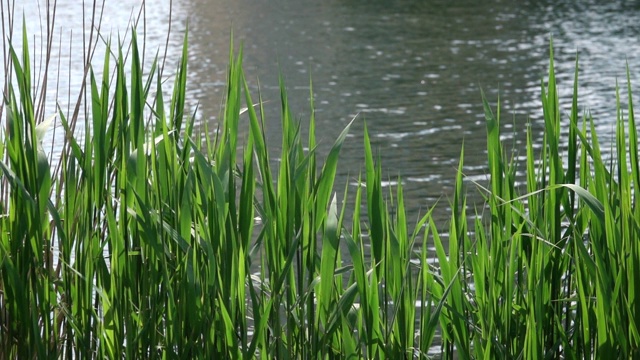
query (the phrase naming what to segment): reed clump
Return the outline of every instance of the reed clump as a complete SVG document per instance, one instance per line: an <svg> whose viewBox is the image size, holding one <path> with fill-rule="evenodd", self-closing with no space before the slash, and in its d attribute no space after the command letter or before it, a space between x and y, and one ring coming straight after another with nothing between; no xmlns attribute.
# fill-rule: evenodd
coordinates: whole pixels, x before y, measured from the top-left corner
<svg viewBox="0 0 640 360"><path fill-rule="evenodd" d="M617 95L616 135L612 160L604 161L592 118L578 110L578 81L576 72L571 113L562 115L556 88L552 51L548 81L541 86L545 133L538 153L529 132L524 164L511 159L500 140L500 114L485 99L489 185L466 188L462 169L463 151L450 200L452 211L446 236L428 213L415 221L405 215L401 181L390 194L382 186L383 171L365 129L365 161L358 185L338 198L334 186L340 151L350 125L341 134L322 162L317 155L313 110L309 122L309 135L304 139L288 108L286 91L282 85L282 138L280 160L275 166L263 130L262 100L251 97L242 69L242 52L230 52L223 121L216 136L194 131L194 116L185 112L188 43L186 36L170 99L165 99L158 59L145 76L136 37L132 38L128 62L123 43L106 52L100 77L89 70L85 90L89 100L85 121L58 111L56 121L62 128L63 151L56 166L50 163L40 143L48 124L34 97L31 60L25 30L20 52L10 49L11 74L4 97L0 153L0 358L420 358L583 359L639 356L640 210L636 203L640 186L637 139L630 83L625 107ZM464 191L482 191L487 201L471 211ZM241 116L248 120L250 131L244 144L237 139ZM569 127L569 136L561 136L560 125Z"/></svg>

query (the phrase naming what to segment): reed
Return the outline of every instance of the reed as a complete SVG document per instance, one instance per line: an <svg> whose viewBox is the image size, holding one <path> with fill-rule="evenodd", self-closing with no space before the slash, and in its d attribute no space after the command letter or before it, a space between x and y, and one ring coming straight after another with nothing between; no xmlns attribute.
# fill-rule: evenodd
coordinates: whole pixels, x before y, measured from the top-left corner
<svg viewBox="0 0 640 360"><path fill-rule="evenodd" d="M129 44L108 45L100 76L93 72L89 58L86 81L87 111L84 116L56 112L63 150L57 164L52 164L40 143L52 120L37 101L47 86L34 86L30 49L24 30L19 51L10 46L5 62L13 77L7 77L0 138L0 358L461 358L593 359L615 354L621 359L640 356L638 283L640 278L640 251L637 241L640 226L638 149L630 82L625 106L618 92L616 130L611 160L604 160L591 116L578 110L578 80L576 71L571 112L565 116L560 110L551 45L549 77L541 84L545 129L540 151L534 151L533 136L528 132L525 163L512 159L500 140L500 113L485 98L489 184L468 184L463 175L464 148L449 199L452 211L449 224L435 224L430 211L416 220L406 216L401 182L392 190L382 187L383 169L364 129L365 160L357 186L334 189L340 150L351 125L347 126L327 154L317 154L312 96L308 137L303 138L300 122L290 114L285 86L281 84L281 151L278 163L271 158L260 94L251 94L242 69L242 52L231 47L223 119L215 137L194 127L194 115L186 113L188 40L186 36L169 100L165 98L161 59L155 59L146 74L135 30ZM485 204L467 204L465 192L480 191L486 198ZM248 121L250 131L243 144L238 139L240 120ZM560 126L569 126L569 136L561 136Z"/></svg>

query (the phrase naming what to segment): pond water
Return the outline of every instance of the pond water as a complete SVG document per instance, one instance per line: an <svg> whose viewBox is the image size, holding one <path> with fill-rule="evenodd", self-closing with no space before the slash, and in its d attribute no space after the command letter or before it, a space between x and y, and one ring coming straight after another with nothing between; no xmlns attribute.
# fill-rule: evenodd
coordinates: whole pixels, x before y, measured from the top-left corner
<svg viewBox="0 0 640 360"><path fill-rule="evenodd" d="M416 0L394 1L338 0L317 1L303 0L159 0L147 3L144 28L138 31L146 36L146 57L150 57L159 46L163 49L168 26L172 31L167 51L168 75L178 59L185 27L189 26L189 104L193 110L198 106L197 120L215 128L219 119L232 31L236 44L243 44L246 75L257 99L258 84L266 103L268 133L276 142L280 124L278 78L283 73L294 114L304 121L309 117L309 82L312 77L320 151L325 153L346 124L357 114L357 120L343 149L339 172L341 182L353 182L363 168L362 134L365 120L389 180L402 176L409 216L414 218L440 200L439 217L445 217L462 143L465 147L465 173L479 181L486 177L485 130L480 88L493 104L501 96L505 140L522 150L526 126L529 119L538 139L541 135L540 84L548 69L549 38L553 35L560 92L564 106L569 106L575 58L579 53L581 109L591 111L604 140L614 132L616 79L624 86L628 61L634 90L640 83L640 2L583 1L579 2L529 1ZM69 97L66 88L80 82L82 59L70 55L78 52L83 25L82 2L58 0L56 37L61 45L60 92L48 94L64 109ZM124 35L133 13L135 17L141 0L106 1L101 32L114 38ZM23 5L30 32L38 35L44 10L36 0L26 0Z"/></svg>

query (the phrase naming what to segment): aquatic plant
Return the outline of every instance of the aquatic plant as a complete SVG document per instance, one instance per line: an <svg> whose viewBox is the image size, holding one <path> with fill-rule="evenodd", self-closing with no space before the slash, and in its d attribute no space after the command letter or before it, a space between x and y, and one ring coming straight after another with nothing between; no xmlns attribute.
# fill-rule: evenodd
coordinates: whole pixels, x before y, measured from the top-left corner
<svg viewBox="0 0 640 360"><path fill-rule="evenodd" d="M58 109L56 123L62 127L60 158L53 165L39 144L50 120L34 82L27 33L23 28L19 52L11 45L5 62L13 75L6 77L0 151L0 358L431 358L597 358L616 353L621 358L637 357L640 344L637 287L640 268L638 191L640 180L636 129L630 83L626 109L617 95L616 137L611 161L604 161L591 115L579 113L577 71L570 114L562 116L555 80L552 45L548 80L541 85L545 135L538 152L529 132L525 163L518 163L500 140L500 112L485 99L489 185L466 182L463 172L464 148L450 198L451 214L449 224L436 224L429 211L419 219L406 218L401 180L392 191L382 186L383 171L364 126L365 160L357 186L334 190L340 150L351 125L347 126L321 161L317 150L313 95L308 137L303 139L300 122L291 116L285 86L281 83L282 137L278 162L272 158L263 128L265 121L261 97L250 92L242 68L242 52L231 47L223 119L217 132L194 128L194 116L186 111L188 42L186 35L170 98L165 98L161 59L155 59L148 74L144 72L137 36L132 30L131 44L108 45L100 76L95 74L88 55L86 83L71 116ZM466 204L465 191L482 191L485 204ZM241 118L251 127L244 144L238 141ZM87 112L82 114L84 91L88 97ZM561 136L561 124L569 128L568 136Z"/></svg>

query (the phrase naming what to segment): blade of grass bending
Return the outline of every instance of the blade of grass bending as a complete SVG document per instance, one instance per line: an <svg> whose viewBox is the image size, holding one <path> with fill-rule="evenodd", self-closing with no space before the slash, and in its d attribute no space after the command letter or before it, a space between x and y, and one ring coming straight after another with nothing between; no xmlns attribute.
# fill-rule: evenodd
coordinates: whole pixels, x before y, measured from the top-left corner
<svg viewBox="0 0 640 360"><path fill-rule="evenodd" d="M556 184L558 185L549 187L549 189L560 187L564 187L569 189L579 196L581 200L585 202L592 211L600 223L604 224L605 220L605 210L603 204L593 195L587 190L575 184Z"/></svg>

